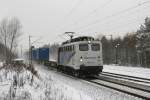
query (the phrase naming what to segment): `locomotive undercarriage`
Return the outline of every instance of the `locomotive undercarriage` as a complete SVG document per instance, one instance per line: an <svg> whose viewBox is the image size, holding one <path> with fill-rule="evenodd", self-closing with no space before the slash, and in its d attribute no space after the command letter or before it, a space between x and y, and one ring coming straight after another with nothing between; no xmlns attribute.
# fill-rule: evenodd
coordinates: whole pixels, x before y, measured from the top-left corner
<svg viewBox="0 0 150 100"><path fill-rule="evenodd" d="M80 69L77 70L69 66L65 66L59 65L57 68L58 70L64 72L68 74L75 75L73 76L79 77L86 76L97 75L102 72L103 66L80 66Z"/></svg>

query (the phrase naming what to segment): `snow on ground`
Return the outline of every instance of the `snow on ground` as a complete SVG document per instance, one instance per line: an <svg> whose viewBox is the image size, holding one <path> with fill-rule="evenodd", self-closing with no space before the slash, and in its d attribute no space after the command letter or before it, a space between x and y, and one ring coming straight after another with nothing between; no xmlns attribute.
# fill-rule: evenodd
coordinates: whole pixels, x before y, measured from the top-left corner
<svg viewBox="0 0 150 100"><path fill-rule="evenodd" d="M22 72L18 73L17 72L3 69L0 70L0 100L47 100L142 100L142 99L129 95L101 86L97 86L86 82L80 79L69 77L53 70L51 70L44 66L39 65L35 65L35 67L38 72L39 78L38 78L34 76L34 79L32 83L31 79L32 81L32 74L28 71L24 69ZM17 85L13 84L16 82L13 80L17 80Z"/></svg>
<svg viewBox="0 0 150 100"><path fill-rule="evenodd" d="M7 69L1 69L0 72L0 100L82 100L80 99L87 100L92 100L88 96L80 94L73 88L69 86L64 84L60 84L55 81L51 76L51 74L46 74L42 72L42 74L39 70L39 74L40 78L34 77L33 83L31 80L32 80L32 74L28 71L24 69L23 71L19 73L15 71L5 70ZM17 82L17 85L14 84ZM81 97L82 95L82 99Z"/></svg>
<svg viewBox="0 0 150 100"><path fill-rule="evenodd" d="M81 80L81 79L74 78L62 75L61 73L59 74L55 71L49 70L45 67L44 66L40 66L36 65L37 69L39 69L40 73L40 74L44 74L42 76L46 75L50 75L52 80L56 82L55 83L56 85L60 85L66 88L66 90L70 89L68 90L70 91L67 91L63 90L64 93L65 91L68 97L70 94L71 98L73 94L71 91L72 89L76 93L74 97L73 98L72 100L142 100L140 99L120 92L101 86L96 86L94 85ZM80 98L74 98L75 97L77 97L80 96Z"/></svg>
<svg viewBox="0 0 150 100"><path fill-rule="evenodd" d="M146 78L150 79L150 68L145 68L137 67L123 66L108 65L104 65L104 69L103 70L104 72L108 72L120 74L134 76L139 77Z"/></svg>

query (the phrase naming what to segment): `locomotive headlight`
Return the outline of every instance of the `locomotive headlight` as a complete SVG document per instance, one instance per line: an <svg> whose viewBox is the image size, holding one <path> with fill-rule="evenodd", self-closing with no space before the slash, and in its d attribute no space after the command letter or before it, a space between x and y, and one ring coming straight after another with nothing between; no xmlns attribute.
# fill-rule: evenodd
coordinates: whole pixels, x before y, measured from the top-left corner
<svg viewBox="0 0 150 100"><path fill-rule="evenodd" d="M80 62L84 61L82 60L84 59L80 59Z"/></svg>
<svg viewBox="0 0 150 100"><path fill-rule="evenodd" d="M92 41L88 41L89 45L91 42Z"/></svg>
<svg viewBox="0 0 150 100"><path fill-rule="evenodd" d="M84 61L83 60L82 55L80 58L80 62Z"/></svg>

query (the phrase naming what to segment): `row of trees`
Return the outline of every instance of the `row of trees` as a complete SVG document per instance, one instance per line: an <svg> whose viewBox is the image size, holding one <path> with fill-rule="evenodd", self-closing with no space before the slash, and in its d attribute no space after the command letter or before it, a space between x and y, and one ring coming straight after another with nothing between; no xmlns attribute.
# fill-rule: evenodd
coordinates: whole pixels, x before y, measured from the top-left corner
<svg viewBox="0 0 150 100"><path fill-rule="evenodd" d="M16 56L15 52L17 45L18 40L17 42L17 40L20 35L22 34L21 29L22 26L21 25L19 20L15 17L11 18L6 18L1 21L0 26L0 41L1 47L0 45L1 49L1 55L2 55L1 57L8 62L10 62L12 58Z"/></svg>
<svg viewBox="0 0 150 100"><path fill-rule="evenodd" d="M130 64L135 65L137 63L136 56L136 35L134 34L129 34L124 37L123 38L123 39L119 37L120 38L112 39L108 40L105 36L103 37L101 41L102 41L103 47L103 59L105 64L110 64L115 63L124 65L128 65Z"/></svg>
<svg viewBox="0 0 150 100"><path fill-rule="evenodd" d="M109 64L116 63L122 65L130 65L135 66L139 65L140 66L144 66L148 67L150 64L150 19L148 16L145 20L145 23L142 25L141 26L137 32L133 33L127 33L123 38L119 37L114 39L109 39L105 36L102 37L103 51L103 56L104 62L105 64Z"/></svg>

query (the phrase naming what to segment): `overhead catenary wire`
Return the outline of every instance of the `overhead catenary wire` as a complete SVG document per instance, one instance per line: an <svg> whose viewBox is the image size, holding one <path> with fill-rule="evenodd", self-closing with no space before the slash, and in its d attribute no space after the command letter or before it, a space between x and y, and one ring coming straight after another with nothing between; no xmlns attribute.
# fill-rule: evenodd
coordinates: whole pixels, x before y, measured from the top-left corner
<svg viewBox="0 0 150 100"><path fill-rule="evenodd" d="M73 14L73 11L74 13L76 9L82 4L83 0L78 0L77 2L72 8L64 17L64 18L69 17Z"/></svg>
<svg viewBox="0 0 150 100"><path fill-rule="evenodd" d="M132 31L125 32L121 31L122 32L117 32L114 30L118 29L116 30L121 29L131 28L132 27L137 28L137 26L134 26L130 23L137 22L138 19L134 18L131 20L131 19L128 21L129 22L121 25L118 25L110 29L108 27L107 32L108 30L107 34L110 33L109 31L111 31L112 34L114 32L119 34L117 35L119 36L123 36L122 35L118 35L123 33L126 35L128 33L132 32L132 33L136 32L137 29L132 29Z"/></svg>
<svg viewBox="0 0 150 100"><path fill-rule="evenodd" d="M94 22L97 22L98 20L98 23L102 22L107 20L113 17L115 17L124 13L130 12L132 10L140 6L144 5L148 3L150 3L150 1L144 1L146 2L139 3L136 5L130 7L126 9L120 11L108 16L106 16L106 19L104 16L103 20L99 19ZM87 27L90 26L88 23ZM85 27L81 28L79 29L85 29L83 28ZM97 23L94 23L94 25L97 24ZM93 24L93 23L92 22L92 24Z"/></svg>
<svg viewBox="0 0 150 100"><path fill-rule="evenodd" d="M67 13L68 14L64 15L63 19L62 17L62 22L59 23L64 23L65 21L65 24L68 19L69 21L69 19L77 9L82 3L84 0L78 0L74 5ZM59 27L61 25L56 25L56 27Z"/></svg>
<svg viewBox="0 0 150 100"><path fill-rule="evenodd" d="M113 23L113 22L110 23L110 21L106 23L100 23L101 26L106 25L108 26L108 24L111 25L109 24L114 24ZM84 29L84 31L88 31L93 29L90 27L91 28ZM136 13L140 13L138 12L139 10L132 12L132 14ZM147 6L142 9L145 9L150 8L150 6ZM115 24L117 22L116 21L122 20L122 16L121 18L118 19L120 20L115 20ZM117 28L118 27L119 29L120 25L117 25L118 26L115 25L116 27L115 28ZM121 26L123 26L125 25L123 24L121 24ZM128 15L128 19L130 18ZM134 18L135 19L138 17ZM112 26L114 27L114 25L113 25ZM133 20L129 20L131 21ZM98 25L97 27L99 27ZM113 29L115 29L113 28L111 28ZM140 16L140 18L141 18L141 17ZM142 19L143 19L143 18L142 17ZM139 19L138 18L138 20L139 20ZM114 21L114 20L113 19L113 21ZM136 19L136 21L137 21L137 20ZM126 25L127 25L127 24L126 23ZM108 28L108 27L107 26L107 28ZM107 30L108 32L108 29ZM129 22L129 21L128 21L128 22Z"/></svg>
<svg viewBox="0 0 150 100"><path fill-rule="evenodd" d="M75 29L78 30L83 29L96 24L106 20L110 18L112 18L121 14L125 13L134 9L140 6L150 3L150 1L147 1L140 3L134 6L128 8L120 11L111 15L105 17L101 19L98 19L86 25L82 26L78 28Z"/></svg>
<svg viewBox="0 0 150 100"><path fill-rule="evenodd" d="M109 0L107 1L103 4L99 6L86 15L79 19L79 21L84 20L82 19L86 19L95 13L98 12L99 9L101 8L101 9L105 8L108 4L110 4L112 0Z"/></svg>
<svg viewBox="0 0 150 100"><path fill-rule="evenodd" d="M101 8L101 10L107 6L107 5L111 3L112 0L109 0L107 1L103 4L101 4L96 8L84 16L78 19L76 19L78 20L66 26L61 29L62 30L69 26L72 26L78 23L79 22L80 22L88 18L94 14L97 13L100 8Z"/></svg>
<svg viewBox="0 0 150 100"><path fill-rule="evenodd" d="M119 29L123 28L127 28L130 27L130 29L133 25L132 26L131 21L133 21L133 22L137 22L136 18L135 20L131 20L130 21L130 22L127 23L123 25L119 25L112 28L111 30L113 30L113 31L119 28ZM135 31L133 32L137 31L137 29L132 31ZM138 26L133 26L136 28ZM140 22L139 25L141 24ZM150 15L149 14L149 16L150 16Z"/></svg>

